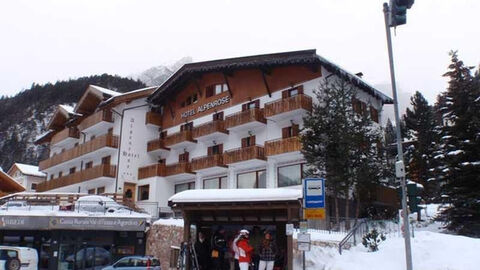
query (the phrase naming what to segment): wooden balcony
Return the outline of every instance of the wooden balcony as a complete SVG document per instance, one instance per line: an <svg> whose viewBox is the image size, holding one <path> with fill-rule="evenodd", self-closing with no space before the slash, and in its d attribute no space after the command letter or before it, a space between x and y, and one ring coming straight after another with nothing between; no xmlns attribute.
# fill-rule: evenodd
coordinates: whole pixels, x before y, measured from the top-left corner
<svg viewBox="0 0 480 270"><path fill-rule="evenodd" d="M201 125L194 128L193 131L193 138L195 139L199 138L204 137L204 138L214 133L219 133L228 134L228 132L225 128L224 121L222 120L216 120Z"/></svg>
<svg viewBox="0 0 480 270"><path fill-rule="evenodd" d="M104 164L97 166L80 171L61 177L39 183L37 187L37 192L42 192L58 188L67 186L102 177L108 177L114 179L116 175L116 166Z"/></svg>
<svg viewBox="0 0 480 270"><path fill-rule="evenodd" d="M255 145L256 146L250 146L248 147L235 149L226 151L223 155L223 159L225 164L229 164L241 162L251 160L257 159L260 160L266 160L263 147Z"/></svg>
<svg viewBox="0 0 480 270"><path fill-rule="evenodd" d="M302 109L306 111L312 111L312 97L302 94L298 95L278 100L265 104L265 117L268 118L277 115L293 111Z"/></svg>
<svg viewBox="0 0 480 270"><path fill-rule="evenodd" d="M174 147L178 146L179 147L184 145L185 144L196 143L192 136L192 131L190 130L184 130L167 136L165 139L165 146L168 147Z"/></svg>
<svg viewBox="0 0 480 270"><path fill-rule="evenodd" d="M269 141L265 142L265 154L266 156L270 156L277 155L290 152L301 151L302 147L302 145L299 137L297 136L293 136L295 137L283 138Z"/></svg>
<svg viewBox="0 0 480 270"><path fill-rule="evenodd" d="M192 171L198 171L214 167L226 167L223 161L223 155L221 154L214 154L216 155L205 156L192 159L191 163L191 167Z"/></svg>
<svg viewBox="0 0 480 270"><path fill-rule="evenodd" d="M83 144L81 144L73 148L67 150L61 153L55 155L45 160L40 161L39 165L39 169L43 170L76 158L80 157L91 152L93 152L105 147L118 148L118 137L109 134L105 134Z"/></svg>
<svg viewBox="0 0 480 270"><path fill-rule="evenodd" d="M170 151L169 150L166 146L165 148L165 143L163 139L154 139L156 140L152 140L147 143L147 152L150 152L160 150Z"/></svg>
<svg viewBox="0 0 480 270"><path fill-rule="evenodd" d="M143 179L151 177L162 176L162 177L165 176L166 171L166 167L165 164L155 164L139 168L138 171L138 180Z"/></svg>
<svg viewBox="0 0 480 270"><path fill-rule="evenodd" d="M51 145L53 145L65 140L65 139L70 138L75 139L79 139L80 134L79 130L75 127L68 127L59 132L54 135L51 140Z"/></svg>
<svg viewBox="0 0 480 270"><path fill-rule="evenodd" d="M187 162L180 162L182 163L177 163L169 165L166 166L166 171L165 175L168 176L172 176L182 174L194 174L194 173L191 169L191 164Z"/></svg>
<svg viewBox="0 0 480 270"><path fill-rule="evenodd" d="M80 124L78 125L78 129L82 131L102 122L113 123L113 116L111 111L109 110L103 110L96 112L82 120Z"/></svg>
<svg viewBox="0 0 480 270"><path fill-rule="evenodd" d="M249 123L253 123L255 122L263 124L267 123L266 122L266 120L264 116L264 109L255 108L254 109L250 109L245 111L243 111L227 116L225 120L225 128L228 129L245 125Z"/></svg>
<svg viewBox="0 0 480 270"><path fill-rule="evenodd" d="M161 126L162 124L162 117L160 114L153 112L150 111L146 113L146 125Z"/></svg>

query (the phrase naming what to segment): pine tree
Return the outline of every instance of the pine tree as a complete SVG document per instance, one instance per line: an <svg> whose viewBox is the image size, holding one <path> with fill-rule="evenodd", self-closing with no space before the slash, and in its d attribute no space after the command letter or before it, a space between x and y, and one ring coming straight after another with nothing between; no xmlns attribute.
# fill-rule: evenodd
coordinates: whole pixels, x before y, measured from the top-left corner
<svg viewBox="0 0 480 270"><path fill-rule="evenodd" d="M445 99L445 106L442 110L444 123L442 131L442 141L440 149L443 153L439 159L441 163L437 169L441 170L444 183L442 187L442 195L449 207L442 211L440 217L446 223L446 228L464 235L480 237L480 122L478 113L480 112L480 89L477 76L472 76L470 67L465 66L463 62L459 60L456 52L451 52L451 61L448 72L443 75L449 78L449 84Z"/></svg>
<svg viewBox="0 0 480 270"><path fill-rule="evenodd" d="M409 179L422 184L425 188L424 194L427 199L434 197L437 193L438 189L434 183L432 176L432 172L429 171L432 162L434 149L437 139L435 128L436 124L432 106L429 105L427 101L420 92L417 91L411 98L412 109L407 108L404 118L408 136L408 138L414 142L408 148L406 156L408 157L407 161L407 176Z"/></svg>

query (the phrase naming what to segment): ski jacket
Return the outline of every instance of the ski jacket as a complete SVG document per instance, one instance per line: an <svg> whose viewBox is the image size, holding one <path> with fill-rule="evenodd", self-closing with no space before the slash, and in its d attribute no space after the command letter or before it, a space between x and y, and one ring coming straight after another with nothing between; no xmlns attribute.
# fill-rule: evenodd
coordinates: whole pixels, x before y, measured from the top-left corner
<svg viewBox="0 0 480 270"><path fill-rule="evenodd" d="M243 263L242 262L246 263L250 263L251 261L251 255L253 251L253 247L249 245L248 240L244 238L243 238L237 242L237 246L239 251L239 263Z"/></svg>

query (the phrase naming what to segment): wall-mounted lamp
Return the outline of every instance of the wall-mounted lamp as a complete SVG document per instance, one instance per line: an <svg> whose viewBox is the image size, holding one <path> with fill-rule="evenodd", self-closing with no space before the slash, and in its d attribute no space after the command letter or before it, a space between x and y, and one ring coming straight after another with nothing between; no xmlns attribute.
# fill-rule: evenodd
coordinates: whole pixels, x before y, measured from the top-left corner
<svg viewBox="0 0 480 270"><path fill-rule="evenodd" d="M254 134L252 131L248 131L248 135L251 136L255 135Z"/></svg>
<svg viewBox="0 0 480 270"><path fill-rule="evenodd" d="M217 143L214 139L213 141L213 145L217 145Z"/></svg>

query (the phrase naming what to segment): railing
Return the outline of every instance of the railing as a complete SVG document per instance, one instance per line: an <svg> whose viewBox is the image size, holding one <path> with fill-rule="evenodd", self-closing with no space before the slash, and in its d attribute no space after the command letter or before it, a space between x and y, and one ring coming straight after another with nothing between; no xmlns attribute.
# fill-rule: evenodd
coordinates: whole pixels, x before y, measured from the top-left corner
<svg viewBox="0 0 480 270"><path fill-rule="evenodd" d="M279 154L297 151L301 151L302 145L298 136L293 136L295 137L284 138L273 140L272 140L265 142L265 152L266 156L278 155Z"/></svg>
<svg viewBox="0 0 480 270"><path fill-rule="evenodd" d="M265 160L264 149L262 146L258 146L256 145L254 146L253 146L242 148L235 149L226 151L223 156L224 162L225 164L229 164L253 159L258 159Z"/></svg>
<svg viewBox="0 0 480 270"><path fill-rule="evenodd" d="M225 128L230 128L247 123L256 121L264 123L266 123L266 120L264 116L264 109L255 108L244 111L243 111L227 116L225 120Z"/></svg>
<svg viewBox="0 0 480 270"><path fill-rule="evenodd" d="M224 167L225 165L223 161L223 155L221 154L216 154L214 155L199 157L192 159L191 164L192 171L195 171L208 168L215 167Z"/></svg>
<svg viewBox="0 0 480 270"><path fill-rule="evenodd" d="M114 178L116 174L116 166L103 164L97 166L80 171L62 177L49 180L39 183L37 187L37 191L40 192L46 191L78 183L101 177L109 177Z"/></svg>
<svg viewBox="0 0 480 270"><path fill-rule="evenodd" d="M193 174L194 174L191 169L191 164L187 162L179 162L181 163L177 163L169 165L166 166L166 171L165 175L168 176L169 176L186 173Z"/></svg>
<svg viewBox="0 0 480 270"><path fill-rule="evenodd" d="M201 125L194 128L193 131L193 138L196 138L204 136L211 134L215 132L220 132L228 134L228 131L225 129L223 120L216 120Z"/></svg>
<svg viewBox="0 0 480 270"><path fill-rule="evenodd" d="M162 117L160 114L153 112L150 111L146 113L146 124L149 124L157 126L161 126L162 124Z"/></svg>
<svg viewBox="0 0 480 270"><path fill-rule="evenodd" d="M169 149L165 147L165 141L162 139L154 139L156 140L152 140L147 143L147 152L155 151L156 150L160 149L169 150Z"/></svg>
<svg viewBox="0 0 480 270"><path fill-rule="evenodd" d="M94 125L103 121L113 123L113 116L111 111L109 110L101 110L85 118L78 126L79 130L84 130Z"/></svg>
<svg viewBox="0 0 480 270"><path fill-rule="evenodd" d="M165 144L167 147L173 145L180 143L185 141L196 142L193 138L192 135L192 131L190 130L185 130L178 132L167 136L165 139Z"/></svg>
<svg viewBox="0 0 480 270"><path fill-rule="evenodd" d="M105 147L118 148L118 137L110 134L105 134L83 144L81 144L73 148L67 150L61 153L55 155L45 160L39 162L39 169L43 170L62 163L68 161L86 154L100 149Z"/></svg>
<svg viewBox="0 0 480 270"><path fill-rule="evenodd" d="M304 109L308 111L312 111L312 97L302 94L278 100L271 102L265 104L265 117L270 117L274 115L298 109Z"/></svg>
<svg viewBox="0 0 480 270"><path fill-rule="evenodd" d="M155 164L139 168L138 171L138 180L143 179L151 177L160 176L165 176L166 170L165 164Z"/></svg>
<svg viewBox="0 0 480 270"><path fill-rule="evenodd" d="M70 127L65 128L61 131L57 133L52 137L51 142L52 145L56 144L68 138L73 138L78 139L80 134L79 130L75 127Z"/></svg>

